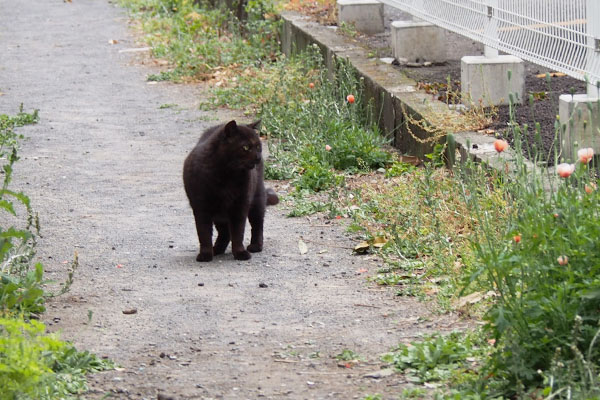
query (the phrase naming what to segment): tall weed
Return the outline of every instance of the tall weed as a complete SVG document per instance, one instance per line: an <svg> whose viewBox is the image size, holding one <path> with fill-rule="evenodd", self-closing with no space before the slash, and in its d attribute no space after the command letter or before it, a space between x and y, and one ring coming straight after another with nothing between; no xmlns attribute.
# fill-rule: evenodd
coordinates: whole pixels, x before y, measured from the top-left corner
<svg viewBox="0 0 600 400"><path fill-rule="evenodd" d="M58 339L56 335L45 334L45 326L36 320L27 322L20 319L10 319L0 318L0 384L3 399L43 400L64 399L71 399L87 390L85 373L113 368L112 362L100 359L96 356L87 352L79 352L71 345Z"/></svg>
<svg viewBox="0 0 600 400"><path fill-rule="evenodd" d="M15 192L9 188L12 178L13 167L18 159L18 141L21 137L15 133L14 128L37 122L38 116L36 111L30 114L23 112L22 106L17 116L0 115L0 159L4 161L2 165L3 175L2 185L0 189L0 211L3 215L3 223L0 227L0 314L8 314L12 312L37 313L44 311L43 270L41 265L37 264L33 266L32 260L35 253L34 248L38 226L37 217L31 207L29 198L23 192Z"/></svg>
<svg viewBox="0 0 600 400"><path fill-rule="evenodd" d="M600 320L598 312L600 305L600 245L598 239L600 232L600 194L597 190L598 181L593 160L587 158L573 165L573 172L559 177L555 169L539 169L526 162L521 154L520 129L514 129L516 166L506 177L505 189L507 224L499 224L487 213L482 210L482 197L472 195L480 184L470 179L471 174L463 174L463 196L480 223L477 237L472 246L477 256L476 267L469 282L482 282L497 293L484 318L487 332L496 342L497 349L486 365L504 384L505 395L513 395L543 383L543 375L537 371L548 371L560 348L560 361L563 365L576 363L583 354L590 365L598 365L600 353L596 341ZM587 377L576 373L572 380L579 381Z"/></svg>
<svg viewBox="0 0 600 400"><path fill-rule="evenodd" d="M373 112L362 96L364 83L350 64L342 59L338 61L332 79L322 65L322 60L318 48L311 47L297 59L304 63L304 68L312 79L300 88L297 81L279 87L279 91L263 105L260 113L263 123L263 129L270 139L269 144L272 167L266 171L273 177L286 174L273 168L278 165L289 171L290 162L297 166L293 171L298 173L294 182L297 188L318 191L337 185L342 182L338 172L354 173L379 168L391 162L392 156L382 148L387 143L374 121ZM349 102L348 95L353 96Z"/></svg>

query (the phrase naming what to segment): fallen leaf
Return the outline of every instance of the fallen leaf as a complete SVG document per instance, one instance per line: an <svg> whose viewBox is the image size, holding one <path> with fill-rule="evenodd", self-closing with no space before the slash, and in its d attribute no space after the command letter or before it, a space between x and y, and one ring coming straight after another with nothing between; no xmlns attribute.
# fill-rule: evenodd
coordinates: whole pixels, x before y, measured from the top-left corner
<svg viewBox="0 0 600 400"><path fill-rule="evenodd" d="M385 237L381 236L380 236L373 238L373 247L380 248L382 248L388 241Z"/></svg>
<svg viewBox="0 0 600 400"><path fill-rule="evenodd" d="M298 242L298 247L301 255L308 253L308 247L305 242L301 239L300 238Z"/></svg>
<svg viewBox="0 0 600 400"><path fill-rule="evenodd" d="M475 292L463 297L459 298L456 302L457 308L461 308L469 304L475 304L479 302L484 299L495 296L495 294L492 290L485 293L481 292Z"/></svg>
<svg viewBox="0 0 600 400"><path fill-rule="evenodd" d="M551 77L562 77L566 76L566 74L561 72L551 72L547 74ZM542 73L535 75L537 78L544 78L548 75L545 73Z"/></svg>
<svg viewBox="0 0 600 400"><path fill-rule="evenodd" d="M473 304L477 303L483 299L484 295L482 292L475 292L465 296L464 296L458 299L457 304L459 308L463 307L468 304Z"/></svg>
<svg viewBox="0 0 600 400"><path fill-rule="evenodd" d="M410 165L419 166L421 163L422 165L422 160L415 156L412 156L403 155L399 156L399 161L403 163L412 164Z"/></svg>
<svg viewBox="0 0 600 400"><path fill-rule="evenodd" d="M112 39L108 41L109 44L113 44L113 45L118 43L118 41L114 39Z"/></svg>
<svg viewBox="0 0 600 400"><path fill-rule="evenodd" d="M358 253L359 254L364 254L369 250L370 246L368 242L364 241L362 242L361 242L354 247L354 252Z"/></svg>
<svg viewBox="0 0 600 400"><path fill-rule="evenodd" d="M364 375L364 377L368 378L379 379L394 375L395 373L394 369L390 368L385 368L387 369L383 369L372 372Z"/></svg>
<svg viewBox="0 0 600 400"><path fill-rule="evenodd" d="M360 274L368 272L368 269L362 268L356 271L358 275L359 274Z"/></svg>
<svg viewBox="0 0 600 400"><path fill-rule="evenodd" d="M133 308L134 309L127 309L122 311L123 314L130 315L135 314L137 313L137 309Z"/></svg>

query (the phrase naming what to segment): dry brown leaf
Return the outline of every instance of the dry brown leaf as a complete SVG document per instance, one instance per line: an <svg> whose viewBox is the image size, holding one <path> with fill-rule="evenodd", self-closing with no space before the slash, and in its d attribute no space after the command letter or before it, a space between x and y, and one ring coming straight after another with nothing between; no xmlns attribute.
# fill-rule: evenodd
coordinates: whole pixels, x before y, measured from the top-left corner
<svg viewBox="0 0 600 400"><path fill-rule="evenodd" d="M418 166L422 164L422 160L415 156L400 155L399 157L399 161L404 163L414 165L414 166Z"/></svg>
<svg viewBox="0 0 600 400"><path fill-rule="evenodd" d="M369 250L370 246L368 242L364 241L362 242L361 242L354 247L354 252L361 254L364 254Z"/></svg>
<svg viewBox="0 0 600 400"><path fill-rule="evenodd" d="M389 241L384 237L380 236L373 238L373 247L377 248L381 248Z"/></svg>

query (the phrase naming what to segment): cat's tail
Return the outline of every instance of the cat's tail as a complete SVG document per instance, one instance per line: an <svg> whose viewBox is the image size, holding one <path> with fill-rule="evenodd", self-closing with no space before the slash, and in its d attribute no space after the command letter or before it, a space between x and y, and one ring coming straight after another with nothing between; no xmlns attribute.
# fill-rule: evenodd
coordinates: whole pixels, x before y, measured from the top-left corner
<svg viewBox="0 0 600 400"><path fill-rule="evenodd" d="M273 189L271 188L266 188L266 204L269 205L275 205L279 203L279 199L277 195Z"/></svg>

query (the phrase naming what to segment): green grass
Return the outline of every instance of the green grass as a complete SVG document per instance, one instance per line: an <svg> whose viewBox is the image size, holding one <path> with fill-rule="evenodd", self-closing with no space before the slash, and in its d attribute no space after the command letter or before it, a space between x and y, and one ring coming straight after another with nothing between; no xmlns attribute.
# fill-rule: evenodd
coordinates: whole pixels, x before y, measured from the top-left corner
<svg viewBox="0 0 600 400"><path fill-rule="evenodd" d="M41 322L33 321L28 322L17 318L0 318L0 382L3 398L10 399L33 399L37 400L68 399L74 399L87 390L85 374L90 372L101 371L114 368L114 364L107 360L103 360L94 355L87 352L79 352L69 343L59 340L56 335L45 334L45 327Z"/></svg>
<svg viewBox="0 0 600 400"><path fill-rule="evenodd" d="M169 70L150 77L151 80L185 80L189 79L204 80L212 79L218 67L229 66L243 70L242 66L253 66L265 60L272 60L279 52L278 36L279 22L275 19L274 4L268 1L250 1L248 8L248 20L241 24L229 10L216 9L188 0L121 0L120 4L128 8L139 22L142 30L146 32L145 41L152 49L154 57L166 59L170 62ZM271 19L263 19L266 14Z"/></svg>

